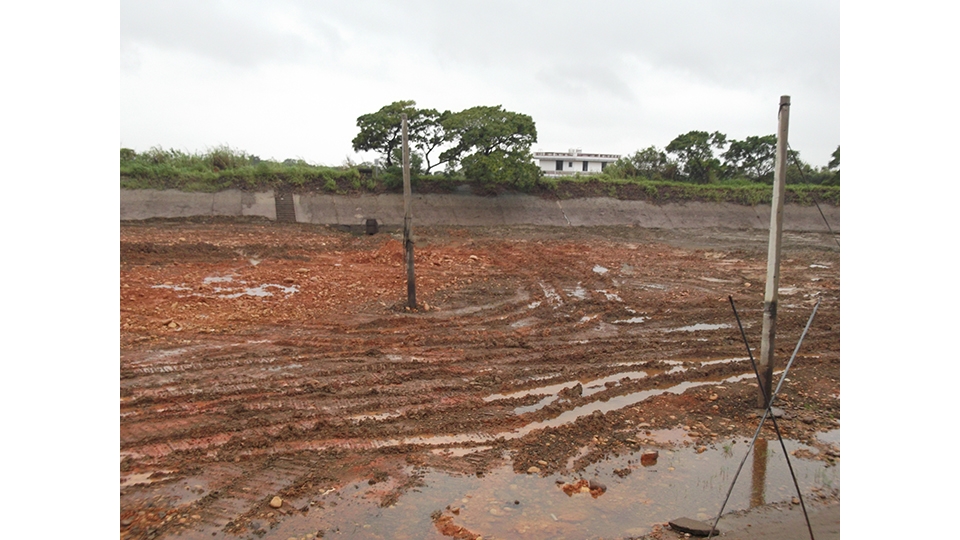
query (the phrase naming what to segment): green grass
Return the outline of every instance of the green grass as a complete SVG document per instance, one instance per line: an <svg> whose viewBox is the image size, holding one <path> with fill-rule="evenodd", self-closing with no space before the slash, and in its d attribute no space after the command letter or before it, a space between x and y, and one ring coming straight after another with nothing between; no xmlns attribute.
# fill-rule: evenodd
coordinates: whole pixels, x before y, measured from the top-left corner
<svg viewBox="0 0 960 540"><path fill-rule="evenodd" d="M282 162L267 160L222 145L199 155L156 147L140 154L128 149L120 149L120 186L126 189L173 189L198 192L213 192L229 189L257 190L290 187L305 191L332 193L402 193L402 180L398 170L372 174L356 166L330 167L309 164L301 160L286 160ZM769 184L737 179L707 184L699 184L638 178L613 178L605 174L587 176L555 177L541 177L535 184L521 188L501 184L489 185L472 182L459 173L414 175L412 182L414 191L421 193L450 193L465 184L470 184L473 194L490 195L507 192L520 192L553 198L609 197L624 200L644 200L657 204L693 201L729 203L744 205L770 204L773 190ZM785 187L787 203L809 205L815 202L840 205L840 189L839 185L789 184Z"/></svg>
<svg viewBox="0 0 960 540"><path fill-rule="evenodd" d="M217 147L203 154L192 154L156 147L139 154L127 149L121 149L120 172L120 183L122 188L133 189L178 189L186 191L214 192L226 189L259 189L283 186L304 187L313 187L318 190L341 191L359 186L361 175L356 167L328 167L309 164L301 160L286 160L282 163L270 160L261 160L255 156L226 147Z"/></svg>

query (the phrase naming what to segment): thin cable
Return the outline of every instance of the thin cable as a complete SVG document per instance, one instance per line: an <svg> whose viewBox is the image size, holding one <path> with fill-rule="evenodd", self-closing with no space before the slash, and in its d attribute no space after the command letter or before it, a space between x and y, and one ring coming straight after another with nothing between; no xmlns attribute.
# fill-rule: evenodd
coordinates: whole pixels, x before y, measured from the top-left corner
<svg viewBox="0 0 960 540"><path fill-rule="evenodd" d="M816 195L813 195L813 200L819 212L831 235L835 240L840 248L840 243L828 222L818 202ZM807 181L802 168L799 163L797 158L793 155L793 161L800 174L805 184ZM788 152L788 156L789 158L791 149L789 143L787 144Z"/></svg>
<svg viewBox="0 0 960 540"><path fill-rule="evenodd" d="M771 419L786 460L804 514L811 540L815 540L809 518L798 482L787 450L775 415ZM735 316L745 346L760 389L765 401L767 401L767 394L763 384L760 384L760 375L746 336L738 313L733 300L732 296L727 296Z"/></svg>
<svg viewBox="0 0 960 540"><path fill-rule="evenodd" d="M732 493L733 488L747 458L754 447L755 443L768 416L772 414L772 406L794 361L804 338L815 316L820 304L821 299L818 300L816 304L803 332L800 337L795 349L781 376L781 378L776 388L767 402L767 406L759 423L757 429L739 466L719 512L710 531L715 531L718 522Z"/></svg>

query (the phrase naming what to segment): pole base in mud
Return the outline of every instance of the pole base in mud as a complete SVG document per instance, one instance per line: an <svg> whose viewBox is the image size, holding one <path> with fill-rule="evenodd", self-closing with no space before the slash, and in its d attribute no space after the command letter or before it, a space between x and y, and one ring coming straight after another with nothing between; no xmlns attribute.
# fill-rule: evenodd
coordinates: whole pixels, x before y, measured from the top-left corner
<svg viewBox="0 0 960 540"><path fill-rule="evenodd" d="M668 522L671 528L675 531L683 533L687 533L692 536L705 537L709 536L712 530L712 536L719 536L719 530L713 529L711 525L700 521L694 520L690 518L682 517Z"/></svg>

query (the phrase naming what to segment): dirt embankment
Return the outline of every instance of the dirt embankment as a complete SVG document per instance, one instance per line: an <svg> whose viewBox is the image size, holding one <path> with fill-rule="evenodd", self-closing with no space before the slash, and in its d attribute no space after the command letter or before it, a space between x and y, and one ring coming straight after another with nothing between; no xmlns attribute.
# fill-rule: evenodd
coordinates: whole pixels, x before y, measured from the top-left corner
<svg viewBox="0 0 960 540"><path fill-rule="evenodd" d="M732 295L758 349L766 252L765 231L662 231L625 227L581 228L419 228L416 256L418 311L404 310L405 279L400 241L387 233L364 237L316 225L223 220L127 222L121 226L121 538L238 536L308 537L294 526L333 522L352 507L327 500L351 486L382 509L399 508L438 472L477 479L477 490L505 474L575 481L607 461L653 449L695 455L734 439L750 439L756 426L756 389L727 297ZM839 249L831 235L786 233L776 357L788 359L816 300L822 303L778 404L786 412L779 429L798 445L797 458L835 464L839 450L816 436L839 428ZM500 524L470 521L466 496L451 496L446 510L422 518L435 526L410 532L408 537L491 535ZM588 521L565 521L564 514L545 511L545 522L509 525L565 535ZM626 461L613 472L625 482L645 470ZM816 488L810 499L838 497L836 490ZM605 487L597 500L612 506L616 490ZM377 536L361 526L353 536ZM626 527L616 537L640 536ZM274 495L287 501L271 508Z"/></svg>

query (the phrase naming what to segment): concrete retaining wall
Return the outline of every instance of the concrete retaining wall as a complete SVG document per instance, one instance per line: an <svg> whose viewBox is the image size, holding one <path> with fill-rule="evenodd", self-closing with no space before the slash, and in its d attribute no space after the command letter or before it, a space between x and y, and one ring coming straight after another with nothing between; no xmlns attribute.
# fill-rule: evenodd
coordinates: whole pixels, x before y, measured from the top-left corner
<svg viewBox="0 0 960 540"><path fill-rule="evenodd" d="M605 197L562 200L550 200L528 195L513 194L490 197L465 194L428 194L414 196L413 209L415 223L422 225L484 226L527 224L532 225L573 226L630 225L641 227L671 229L720 227L736 229L769 229L770 205L746 206L727 203L708 203L692 202L657 205L642 201L624 201ZM262 216L276 220L274 192L249 193L232 190L212 194L179 192L175 190L121 190L120 219L146 219L152 217L223 216ZM336 225L363 225L368 218L377 219L381 225L402 225L403 211L402 194L361 195L293 194L297 222ZM825 231L823 219L815 206L787 205L784 210L784 229L794 231ZM840 230L840 208L832 205L820 205L833 231Z"/></svg>
<svg viewBox="0 0 960 540"><path fill-rule="evenodd" d="M273 191L251 193L238 190L229 190L213 193L182 192L177 190L132 190L120 189L120 220L137 220L158 217L223 216L261 216L276 220L276 210Z"/></svg>

